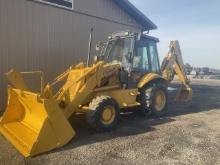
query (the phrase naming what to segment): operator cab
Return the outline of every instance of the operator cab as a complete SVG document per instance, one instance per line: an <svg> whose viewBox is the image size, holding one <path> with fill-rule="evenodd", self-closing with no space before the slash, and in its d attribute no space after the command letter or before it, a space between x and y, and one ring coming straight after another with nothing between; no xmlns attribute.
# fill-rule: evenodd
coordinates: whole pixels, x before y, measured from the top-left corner
<svg viewBox="0 0 220 165"><path fill-rule="evenodd" d="M123 32L125 33L117 33L110 36L104 52L104 61L105 61L109 63L121 64L121 65L125 70L130 71L134 71L141 72L145 74L148 72L153 72L160 73L160 67L157 48L157 43L160 41L156 38L145 35L141 35L139 38L137 33Z"/></svg>
<svg viewBox="0 0 220 165"><path fill-rule="evenodd" d="M160 73L160 65L158 55L157 46L157 42L159 42L159 40L155 38L148 36L144 35L141 39L136 41L135 44L133 52L133 71L141 72L145 74L148 72L151 72Z"/></svg>
<svg viewBox="0 0 220 165"><path fill-rule="evenodd" d="M119 33L115 33L110 36L109 37L108 42L105 44L103 54L102 54L104 61L114 64L120 64L122 68L122 71L127 72L129 84L136 84L140 78L144 75L148 73L155 73L160 74L160 64L158 56L157 45L157 43L160 41L156 38L141 34L128 32L121 32Z"/></svg>

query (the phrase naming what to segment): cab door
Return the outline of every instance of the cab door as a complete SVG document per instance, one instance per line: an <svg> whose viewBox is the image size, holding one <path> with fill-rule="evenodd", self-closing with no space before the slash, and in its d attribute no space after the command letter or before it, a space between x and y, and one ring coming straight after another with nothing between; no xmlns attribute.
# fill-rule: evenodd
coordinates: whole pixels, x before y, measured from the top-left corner
<svg viewBox="0 0 220 165"><path fill-rule="evenodd" d="M134 47L132 65L132 71L129 83L130 85L128 86L133 87L137 84L143 75L145 75L149 73L155 73L160 74L160 66L157 49L157 41L151 40L147 38L142 38L141 40L137 41L136 42Z"/></svg>
<svg viewBox="0 0 220 165"><path fill-rule="evenodd" d="M152 40L149 40L148 43L148 51L149 51L148 53L150 57L150 63L151 69L150 71L154 73L161 74L160 65L158 54L157 46L157 42Z"/></svg>

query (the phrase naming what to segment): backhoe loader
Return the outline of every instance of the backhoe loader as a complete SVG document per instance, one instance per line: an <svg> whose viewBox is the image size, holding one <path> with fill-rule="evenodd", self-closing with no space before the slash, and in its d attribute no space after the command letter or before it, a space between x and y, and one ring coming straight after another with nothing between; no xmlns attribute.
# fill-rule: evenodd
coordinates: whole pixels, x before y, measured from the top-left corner
<svg viewBox="0 0 220 165"><path fill-rule="evenodd" d="M75 66L71 66L67 71L55 78L53 82L45 84L43 72L19 72L12 70L6 74L10 84L8 88L8 104L5 112L0 120L0 131L25 157L37 155L65 145L75 136L75 132L68 120L72 115L85 114L88 124L97 131L108 131L114 128L117 124L120 118L120 113L127 110L130 107L138 107L135 109L145 116L151 114L155 116L161 116L165 114L167 110L167 88L170 81L169 74L170 69L178 75L182 83L182 86L176 97L176 101L190 101L192 98L192 90L189 85L189 82L185 74L179 45L177 41L172 41L170 45L170 50L163 63L162 69L160 65L157 50L157 46L158 39L147 35L127 31L125 32L115 33L108 37L108 41L100 46L100 52L93 64L87 66L82 63ZM29 87L25 82L23 77L28 74L37 74L41 79L41 91L38 93L31 91ZM60 83L64 85L56 91L55 86Z"/></svg>

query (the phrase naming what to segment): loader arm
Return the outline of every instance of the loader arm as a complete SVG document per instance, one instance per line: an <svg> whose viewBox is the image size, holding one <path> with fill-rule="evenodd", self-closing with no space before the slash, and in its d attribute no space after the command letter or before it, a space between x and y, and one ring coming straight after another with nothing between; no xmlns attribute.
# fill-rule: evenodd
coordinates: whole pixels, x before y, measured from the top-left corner
<svg viewBox="0 0 220 165"><path fill-rule="evenodd" d="M181 50L178 41L171 41L170 44L170 50L164 59L162 63L161 70L164 78L169 82L171 82L172 81L174 77L174 73L176 73L178 77L178 78L182 84L182 86L179 90L176 96L175 100L178 101L187 101L185 102L192 100L192 90L190 86L190 82L186 75L183 62Z"/></svg>
<svg viewBox="0 0 220 165"><path fill-rule="evenodd" d="M13 70L7 73L7 76L11 85L8 90L8 105L0 121L0 133L6 137L25 157L32 156L66 145L75 135L75 132L68 120L72 114L76 113L79 109L91 101L95 89L100 87L104 84L108 83L108 85L117 85L113 83L112 84L104 79L111 79L117 76L118 66L116 65L108 65L101 61L90 67L85 67L82 63L74 67L72 67L56 78L55 77L54 82L48 84L44 89L43 72L17 72ZM36 93L30 90L24 80L22 75L28 75L31 74L41 75L41 93ZM64 80L63 86L53 95L52 88L55 85L61 85ZM115 83L119 83L116 80Z"/></svg>
<svg viewBox="0 0 220 165"><path fill-rule="evenodd" d="M109 82L105 80L109 80L114 77L116 77L114 75L119 69L118 65L108 65L101 61L96 64L90 67L85 67L82 65L78 65L77 67L71 68L64 74L58 77L52 84L48 84L46 88L45 87L45 91L44 95L52 98L56 100L63 110L64 112L65 117L68 118L74 113L82 106L86 104L93 98L92 94L95 89L101 87L103 84ZM52 91L49 90L55 85L61 81L65 79L66 77L66 81L64 85L53 95L49 96ZM109 84L110 86L113 85L117 85L115 84ZM113 82L117 83L117 80Z"/></svg>

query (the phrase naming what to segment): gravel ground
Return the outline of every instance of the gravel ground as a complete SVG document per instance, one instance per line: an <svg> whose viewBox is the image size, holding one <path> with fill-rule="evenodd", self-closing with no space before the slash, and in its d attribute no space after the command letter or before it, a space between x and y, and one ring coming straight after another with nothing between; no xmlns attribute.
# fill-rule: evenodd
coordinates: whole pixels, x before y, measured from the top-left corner
<svg viewBox="0 0 220 165"><path fill-rule="evenodd" d="M168 114L163 118L156 119L148 118L144 118L132 113L122 115L121 120L117 129L111 132L101 134L91 131L86 124L83 116L79 116L73 119L73 127L77 130L77 135L69 144L62 148L33 158L23 158L0 134L0 165L8 165L6 164L14 165L20 164L35 165L51 165L55 164L59 165L70 164L150 164L196 164L194 165L220 164L220 81L195 80L193 83L194 97L192 103L178 104L170 100L169 110ZM174 95L170 93L170 99Z"/></svg>

